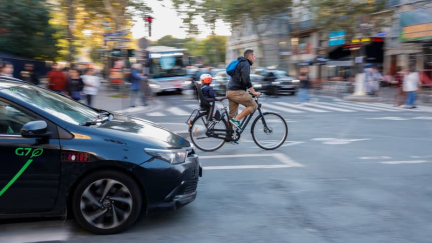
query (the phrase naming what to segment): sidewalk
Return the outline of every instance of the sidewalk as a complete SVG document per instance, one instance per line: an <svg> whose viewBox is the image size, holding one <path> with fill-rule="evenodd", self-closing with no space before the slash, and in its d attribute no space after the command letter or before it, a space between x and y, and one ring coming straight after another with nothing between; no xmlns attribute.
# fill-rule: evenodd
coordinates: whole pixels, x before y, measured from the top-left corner
<svg viewBox="0 0 432 243"><path fill-rule="evenodd" d="M381 87L379 91L380 91L380 96L378 97L378 101L382 103L394 104L394 96L396 92L397 91L395 87ZM337 90L327 90L311 89L310 92L312 95L321 96L331 96L339 98L342 98L349 95L352 95L352 93L339 91ZM432 106L432 99L426 100L429 102L425 102L425 99L423 99L423 93L420 94L422 95L418 95L416 100L416 104L419 105L428 106Z"/></svg>
<svg viewBox="0 0 432 243"><path fill-rule="evenodd" d="M150 100L147 99L147 106L140 106L138 98L136 101L136 107L130 107L129 102L129 97L121 97L119 90L110 90L107 83L102 83L97 95L94 98L93 103L93 107L110 111L119 112L117 113L127 114L133 112L151 112L154 110L160 109L164 104L156 97ZM85 103L85 100L80 101Z"/></svg>

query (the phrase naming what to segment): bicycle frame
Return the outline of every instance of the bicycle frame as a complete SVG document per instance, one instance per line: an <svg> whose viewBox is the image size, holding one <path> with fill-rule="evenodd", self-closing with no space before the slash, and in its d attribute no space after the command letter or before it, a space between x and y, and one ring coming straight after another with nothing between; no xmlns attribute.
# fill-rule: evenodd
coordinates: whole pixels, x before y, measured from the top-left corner
<svg viewBox="0 0 432 243"><path fill-rule="evenodd" d="M261 110L261 103L258 102L258 98L254 96L254 99L258 106L257 110L256 110L252 113L248 115L242 120L241 125L243 129L243 130L239 131L236 129L237 131L233 130L235 129L214 129L214 125L218 124L216 122L211 124L206 124L207 131L206 134L208 137L212 137L220 139L224 139L226 142L237 141L240 139L241 135L246 129L246 128L256 111L258 111L260 116L262 116L263 123L267 128L267 125L263 116L263 114ZM222 117L223 118L227 117L228 119L226 122L229 123L229 114L225 108L224 114L221 117L221 119L219 122L222 121ZM234 139L233 140L232 135L238 131L238 136ZM214 132L224 132L224 134L214 134ZM227 138L227 134L228 136L230 138ZM219 137L222 136L224 137Z"/></svg>

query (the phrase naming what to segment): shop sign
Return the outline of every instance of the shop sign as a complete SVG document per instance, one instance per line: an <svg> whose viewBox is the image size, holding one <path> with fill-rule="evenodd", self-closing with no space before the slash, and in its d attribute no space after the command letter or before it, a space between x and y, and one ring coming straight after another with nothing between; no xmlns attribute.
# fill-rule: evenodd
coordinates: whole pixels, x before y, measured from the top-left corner
<svg viewBox="0 0 432 243"><path fill-rule="evenodd" d="M343 31L331 31L329 35L329 46L334 46L341 45L345 44L345 32Z"/></svg>
<svg viewBox="0 0 432 243"><path fill-rule="evenodd" d="M400 40L405 41L417 40L428 39L432 39L432 8L421 8L401 13L400 18L400 26L402 31L399 35Z"/></svg>
<svg viewBox="0 0 432 243"><path fill-rule="evenodd" d="M351 43L356 44L362 43L377 42L384 42L384 38L376 37L366 37L364 38L359 38L353 39L352 38Z"/></svg>

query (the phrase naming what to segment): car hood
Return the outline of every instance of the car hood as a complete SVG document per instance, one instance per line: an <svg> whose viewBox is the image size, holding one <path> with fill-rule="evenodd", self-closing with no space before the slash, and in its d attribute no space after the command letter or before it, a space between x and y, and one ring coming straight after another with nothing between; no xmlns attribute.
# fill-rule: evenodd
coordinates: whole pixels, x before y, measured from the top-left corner
<svg viewBox="0 0 432 243"><path fill-rule="evenodd" d="M98 130L107 130L118 136L120 135L124 138L129 137L134 140L141 138L143 142L155 143L155 145L164 146L168 148L176 148L189 147L192 145L186 139L175 133L155 123L145 120L118 114L114 114L114 118L110 121L98 127Z"/></svg>

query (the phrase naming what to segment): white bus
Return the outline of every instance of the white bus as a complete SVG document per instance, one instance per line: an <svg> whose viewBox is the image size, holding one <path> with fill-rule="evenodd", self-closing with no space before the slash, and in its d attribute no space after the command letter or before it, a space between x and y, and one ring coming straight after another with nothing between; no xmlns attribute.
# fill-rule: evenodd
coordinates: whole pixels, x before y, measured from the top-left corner
<svg viewBox="0 0 432 243"><path fill-rule="evenodd" d="M185 90L185 83L190 77L187 73L186 68L189 64L189 56L186 51L186 49L179 49L171 47L158 46L147 47L146 51L147 59L146 68L149 78L149 85L154 93L171 92L176 92L181 93L184 88Z"/></svg>

